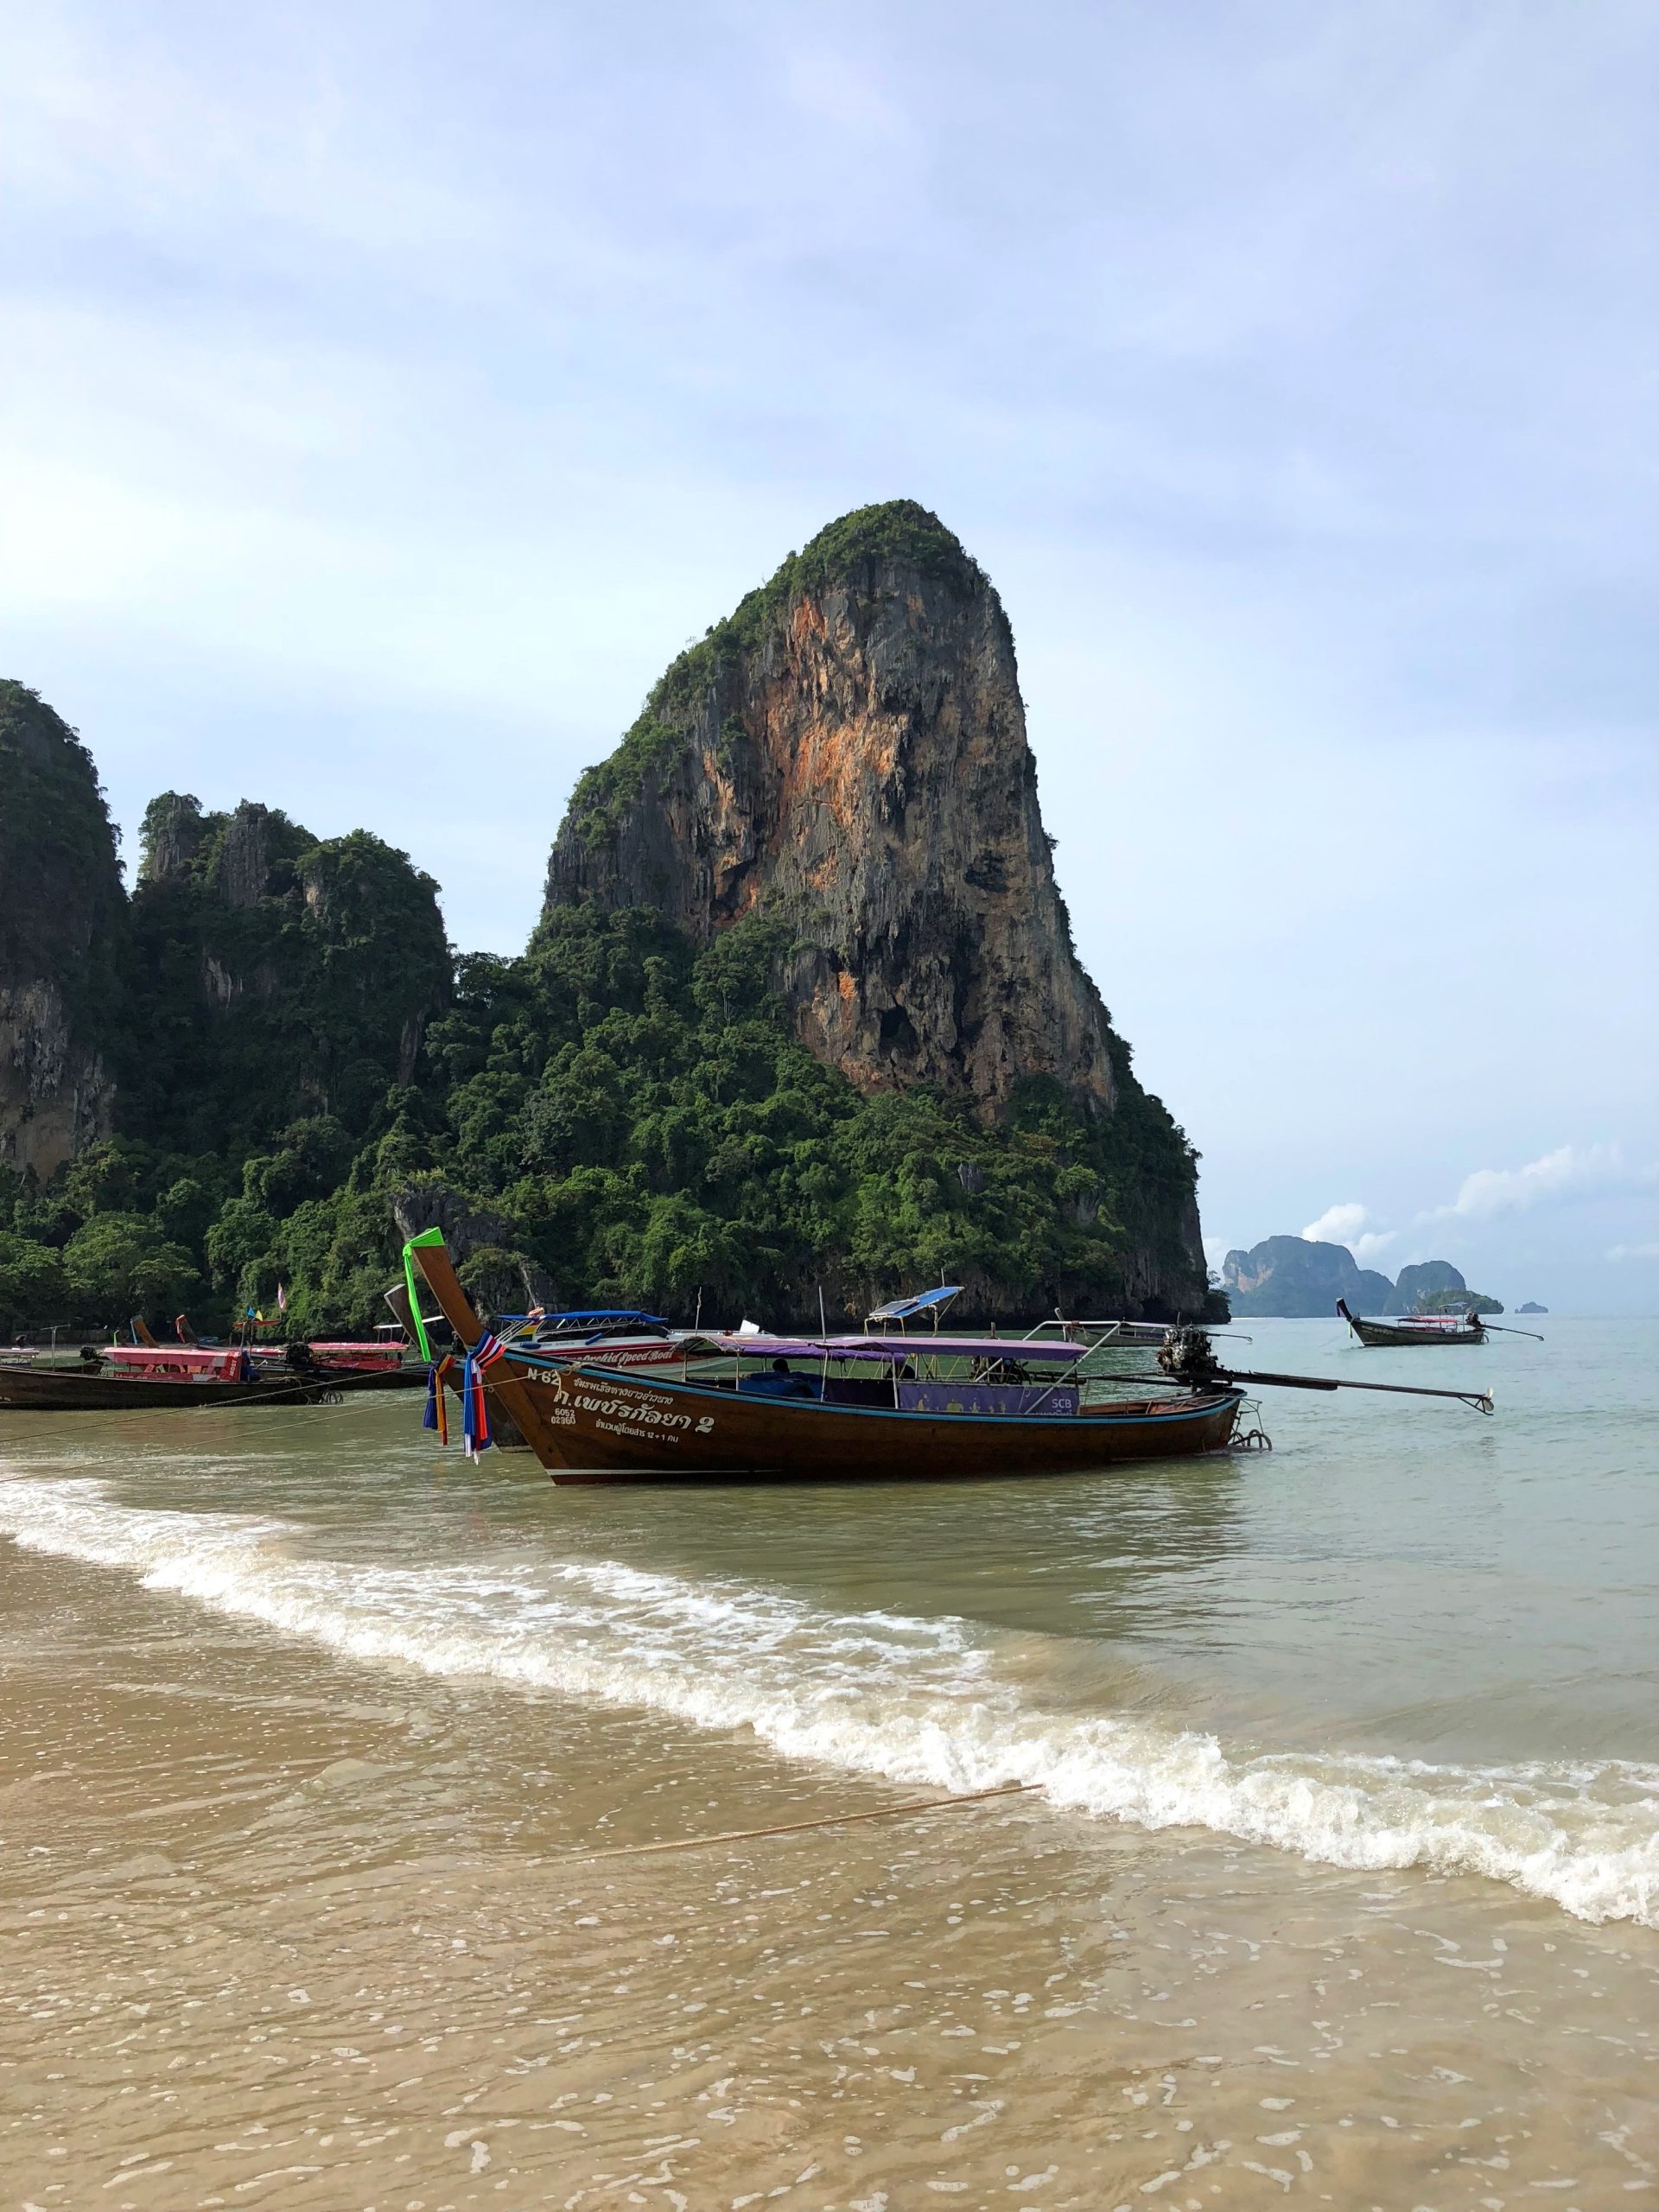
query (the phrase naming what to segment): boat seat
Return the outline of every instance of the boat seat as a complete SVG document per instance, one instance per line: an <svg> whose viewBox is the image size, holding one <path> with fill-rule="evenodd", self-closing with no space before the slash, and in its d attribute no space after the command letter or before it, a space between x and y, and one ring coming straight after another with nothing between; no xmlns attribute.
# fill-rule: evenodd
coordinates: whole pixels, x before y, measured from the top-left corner
<svg viewBox="0 0 1659 2212"><path fill-rule="evenodd" d="M761 1373L739 1377L738 1389L741 1394L785 1398L803 1398L817 1399L821 1394L817 1378L795 1374Z"/></svg>
<svg viewBox="0 0 1659 2212"><path fill-rule="evenodd" d="M823 1385L822 1396L825 1403L892 1408L894 1402L893 1385L888 1380L858 1376L830 1376Z"/></svg>

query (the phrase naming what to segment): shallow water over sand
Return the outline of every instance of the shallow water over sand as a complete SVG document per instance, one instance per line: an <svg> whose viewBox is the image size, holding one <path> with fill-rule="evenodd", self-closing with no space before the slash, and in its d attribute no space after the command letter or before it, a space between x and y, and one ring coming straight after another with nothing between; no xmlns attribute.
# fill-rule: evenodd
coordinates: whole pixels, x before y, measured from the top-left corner
<svg viewBox="0 0 1659 2212"><path fill-rule="evenodd" d="M1079 2205L1628 2203L1653 2193L1659 1898L1658 1329L1547 1322L1547 1345L1348 1356L1325 1324L1255 1324L1253 1363L1403 1380L1495 1381L1499 1418L1362 1397L1267 1397L1275 1453L1056 1483L858 1491L554 1491L517 1455L472 1470L431 1452L407 1403L166 1421L15 1418L1 1435L0 1642L9 1726L0 1747L0 1896L9 1968L0 2001L0 2202L44 2205L706 2203ZM623 1845L779 1822L1015 1779L1037 1786L1017 1799L639 1859L584 1858Z"/></svg>

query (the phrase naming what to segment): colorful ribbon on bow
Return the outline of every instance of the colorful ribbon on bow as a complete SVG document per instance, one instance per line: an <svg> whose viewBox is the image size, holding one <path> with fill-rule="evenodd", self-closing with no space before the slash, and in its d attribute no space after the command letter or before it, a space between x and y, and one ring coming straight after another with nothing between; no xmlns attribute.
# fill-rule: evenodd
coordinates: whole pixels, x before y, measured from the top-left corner
<svg viewBox="0 0 1659 2212"><path fill-rule="evenodd" d="M417 1246L442 1248L444 1242L442 1231L435 1227L417 1234L405 1243L403 1255L405 1281L411 1319L418 1345L423 1356L430 1361L433 1356L422 1315L414 1254Z"/></svg>
<svg viewBox="0 0 1659 2212"><path fill-rule="evenodd" d="M426 1401L423 1416L423 1427L437 1432L441 1446L448 1446L448 1433L445 1385L448 1376L454 1365L453 1357L447 1354L429 1366Z"/></svg>
<svg viewBox="0 0 1659 2212"><path fill-rule="evenodd" d="M505 1347L495 1334L488 1332L466 1354L461 1386L463 1449L469 1459L475 1459L492 1445L484 1379L487 1370L505 1357Z"/></svg>

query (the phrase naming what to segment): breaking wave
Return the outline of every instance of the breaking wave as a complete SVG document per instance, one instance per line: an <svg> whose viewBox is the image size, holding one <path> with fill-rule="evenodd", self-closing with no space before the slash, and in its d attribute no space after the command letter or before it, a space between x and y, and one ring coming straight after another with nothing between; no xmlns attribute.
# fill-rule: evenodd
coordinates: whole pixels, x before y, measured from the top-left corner
<svg viewBox="0 0 1659 2212"><path fill-rule="evenodd" d="M389 1567L321 1558L300 1548L314 1533L283 1522L219 1514L138 1510L115 1503L99 1482L0 1481L0 1528L22 1546L135 1574L147 1589L167 1592L366 1662L401 1663L436 1675L484 1677L605 1705L648 1708L704 1729L748 1732L781 1756L955 1791L1019 1782L1039 1788L1055 1807L1153 1828L1192 1827L1352 1870L1425 1868L1504 1881L1587 1921L1624 1919L1659 1927L1659 1768L1614 1760L1463 1767L1378 1757L1275 1753L1135 1718L1045 1712L998 1669L995 1643L963 1619L832 1612L740 1582L699 1582L601 1562Z"/></svg>

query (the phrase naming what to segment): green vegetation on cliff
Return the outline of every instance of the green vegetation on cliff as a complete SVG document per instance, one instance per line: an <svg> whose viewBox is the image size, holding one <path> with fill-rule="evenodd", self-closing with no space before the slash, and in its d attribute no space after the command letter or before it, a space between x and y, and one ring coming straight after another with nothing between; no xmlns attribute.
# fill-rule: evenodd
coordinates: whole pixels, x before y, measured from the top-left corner
<svg viewBox="0 0 1659 2212"><path fill-rule="evenodd" d="M431 880L366 832L322 841L275 811L245 805L227 815L205 814L193 798L166 793L146 815L144 862L130 906L120 901L124 963L131 982L109 1040L118 1074L115 1129L41 1185L32 1177L0 1170L0 1332L54 1322L103 1326L139 1311L164 1322L182 1307L216 1324L274 1296L277 1281L293 1276L304 1322L319 1329L373 1324L396 1239L384 1188L375 1186L379 1147L434 1079L422 1049L426 1025L449 999L452 965Z"/></svg>
<svg viewBox="0 0 1659 2212"><path fill-rule="evenodd" d="M1126 1224L1176 1214L1191 1156L1167 1117L1122 1066L1120 1114L1091 1122L1052 1084L1027 1084L1008 1121L988 1128L966 1105L923 1090L866 1096L795 1042L771 979L786 931L760 917L735 925L700 954L651 912L561 909L521 960L461 960L452 1003L429 1027L410 1080L347 1084L344 1096L296 1096L294 1068L221 1023L231 1008L190 1009L185 954L157 965L157 950L194 943L183 924L194 908L143 892L137 901L143 955L177 1030L129 1123L40 1192L20 1177L0 1178L0 1329L71 1317L92 1324L181 1310L218 1324L286 1290L290 1328L313 1333L373 1326L402 1236L393 1216L442 1193L497 1223L509 1276L568 1302L618 1299L685 1313L702 1293L706 1317L816 1318L818 1286L838 1314L944 1276L969 1282L982 1309L1026 1313L1122 1303ZM302 965L271 1013L274 1034L308 1044L310 1068L339 1059L327 972ZM364 954L406 1001L431 980L417 944L383 929ZM213 1128L238 1132L235 1144L200 1142ZM278 939L291 917L267 918Z"/></svg>
<svg viewBox="0 0 1659 2212"><path fill-rule="evenodd" d="M697 1296L731 1319L746 1304L774 1318L815 1316L817 1287L839 1311L861 1313L870 1299L949 1277L969 1283L981 1307L1040 1313L1059 1301L1122 1300L1127 1217L1141 1216L1160 1173L1192 1173L1185 1141L1123 1067L1123 1111L1109 1124L1090 1120L1052 1084L1027 1084L1008 1121L988 1127L963 1103L923 1090L866 1096L798 1045L772 983L788 931L763 915L741 921L699 953L647 909L607 915L576 906L556 910L521 962L463 962L456 1003L429 1039L442 1073L443 1127L430 1135L431 1169L512 1222L518 1246L562 1299L627 1299L682 1311Z"/></svg>
<svg viewBox="0 0 1659 2212"><path fill-rule="evenodd" d="M1486 1294L1466 1290L1461 1294L1450 1290L1425 1293L1416 1302L1413 1311L1427 1315L1471 1313L1487 1315L1502 1314L1505 1310L1503 1302Z"/></svg>
<svg viewBox="0 0 1659 2212"><path fill-rule="evenodd" d="M203 814L194 798L170 792L152 804L146 818L144 864L132 904L135 991L143 1018L121 1084L121 1131L184 1155L212 1154L238 1163L268 1148L289 1123L332 1122L342 1128L345 1157L375 1124L388 1090L413 1078L426 1022L448 998L451 967L433 880L412 868L406 857L364 831L321 842L278 812L245 805L231 814Z"/></svg>
<svg viewBox="0 0 1659 2212"><path fill-rule="evenodd" d="M44 978L57 984L76 1029L92 1028L100 1042L119 1027L124 1011L120 955L124 902L110 820L92 759L75 732L30 689L16 681L0 680L0 984Z"/></svg>

